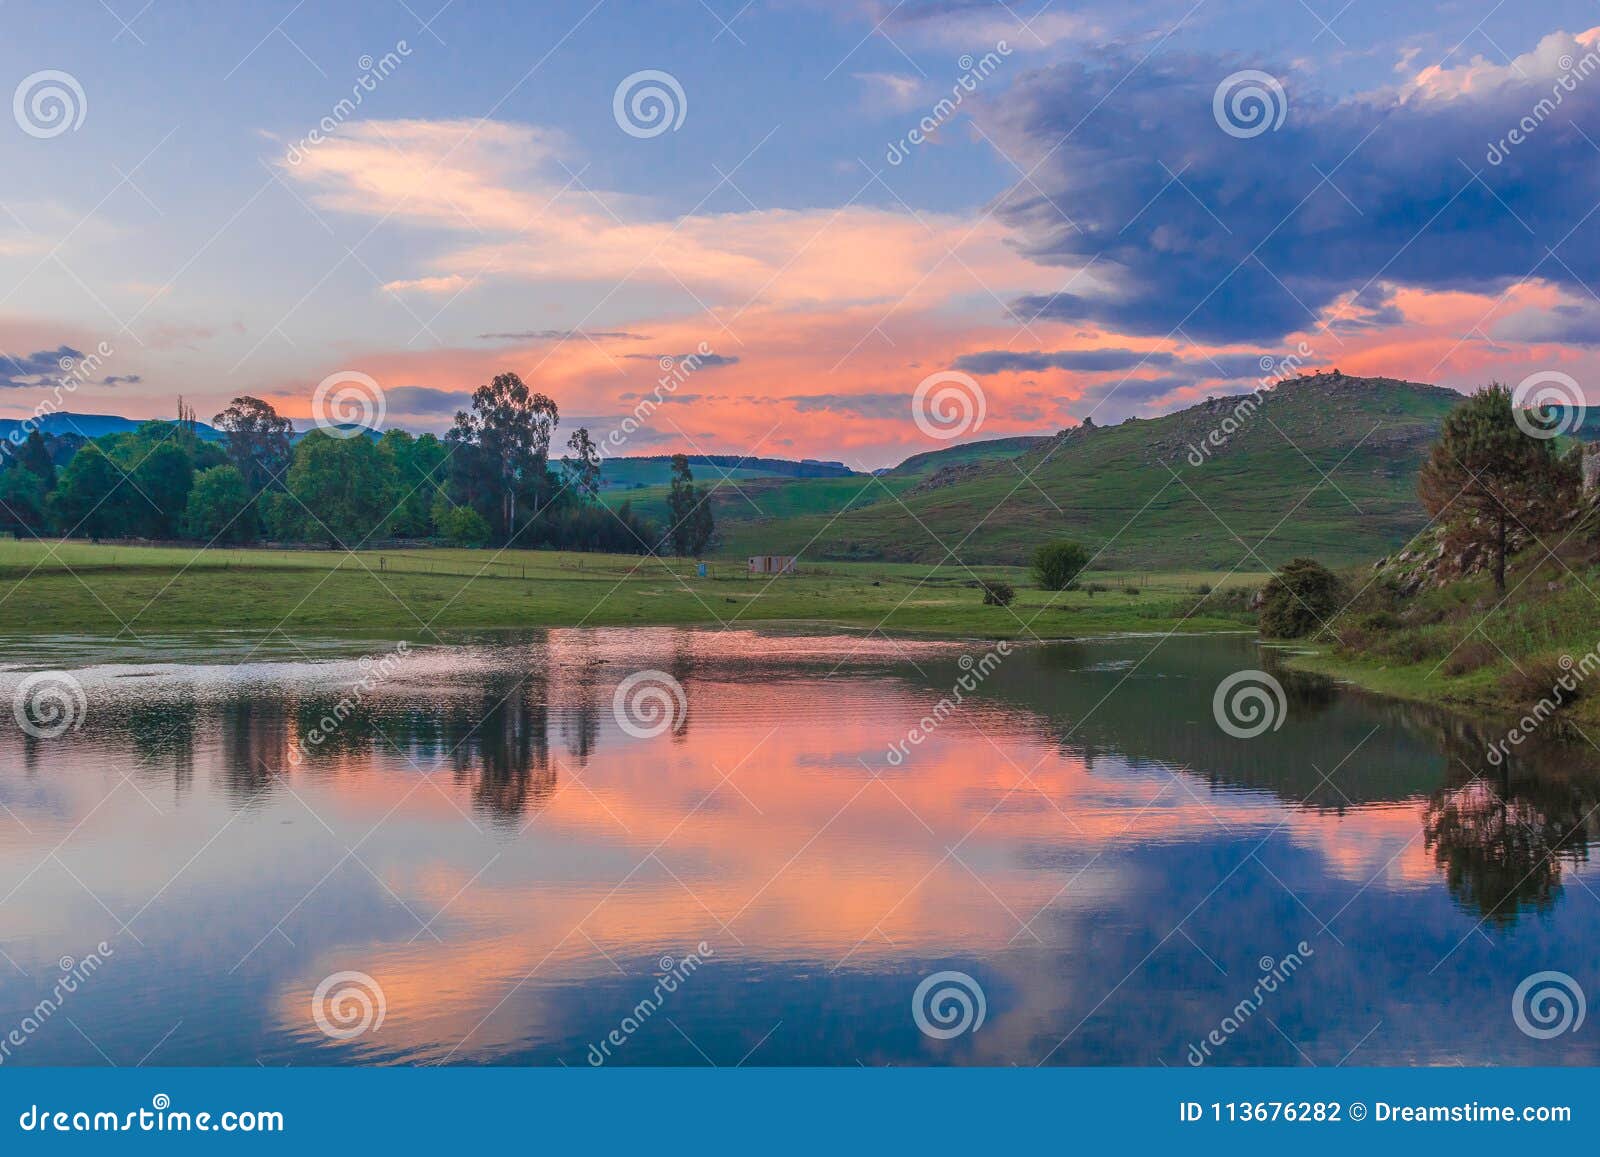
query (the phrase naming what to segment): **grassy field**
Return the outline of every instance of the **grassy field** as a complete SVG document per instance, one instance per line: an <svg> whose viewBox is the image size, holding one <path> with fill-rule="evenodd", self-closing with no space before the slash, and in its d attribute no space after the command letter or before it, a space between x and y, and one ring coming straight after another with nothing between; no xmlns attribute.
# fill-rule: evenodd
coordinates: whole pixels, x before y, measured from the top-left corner
<svg viewBox="0 0 1600 1157"><path fill-rule="evenodd" d="M1331 675L1384 694L1519 716L1550 696L1560 678L1600 646L1600 569L1582 545L1565 551L1562 559L1533 559L1531 550L1508 568L1506 596L1498 595L1486 575L1396 598L1374 585L1331 624L1339 642L1324 639L1289 660L1290 665ZM1579 684L1575 694L1567 693L1548 729L1576 728L1600 742L1600 686ZM1355 588L1367 583L1370 575L1351 575Z"/></svg>
<svg viewBox="0 0 1600 1157"><path fill-rule="evenodd" d="M739 625L786 623L975 636L1056 638L1129 631L1250 629L1252 617L1240 610L1241 593L1260 584L1261 575L1193 573L1093 576L1111 589L1055 594L1031 588L1021 570L875 563L805 565L794 578L749 578L741 565L711 562L703 579L691 562L625 556L534 551L411 550L350 553L306 551L200 550L63 543L4 542L0 544L0 620L9 634L48 632L106 635L225 630L383 631L424 638L431 629L541 626L690 624ZM973 583L977 577L1006 579L1018 588L1011 608L985 607ZM1199 595L1203 583L1218 587L1209 599Z"/></svg>

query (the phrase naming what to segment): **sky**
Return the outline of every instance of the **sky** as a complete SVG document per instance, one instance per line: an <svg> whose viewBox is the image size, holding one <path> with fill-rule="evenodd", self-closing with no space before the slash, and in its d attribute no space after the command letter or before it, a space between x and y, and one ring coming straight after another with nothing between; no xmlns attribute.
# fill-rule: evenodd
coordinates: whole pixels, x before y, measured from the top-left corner
<svg viewBox="0 0 1600 1157"><path fill-rule="evenodd" d="M942 444L1153 416L1295 373L1336 368L1458 388L1557 374L1593 402L1600 318L1600 8L1569 1L1097 0L691 0L687 3L218 0L7 0L0 8L0 96L13 95L0 123L0 417L26 417L43 402L76 412L170 418L181 395L206 420L240 394L267 398L299 424L347 418L439 432L476 386L510 370L560 404L563 431L586 424L610 454L749 453L881 467Z"/></svg>

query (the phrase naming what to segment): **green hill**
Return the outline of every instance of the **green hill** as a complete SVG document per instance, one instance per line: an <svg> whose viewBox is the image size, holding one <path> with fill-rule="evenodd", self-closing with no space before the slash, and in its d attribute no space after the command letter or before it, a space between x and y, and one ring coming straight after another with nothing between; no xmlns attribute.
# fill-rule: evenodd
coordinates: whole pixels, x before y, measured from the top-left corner
<svg viewBox="0 0 1600 1157"><path fill-rule="evenodd" d="M829 478L853 476L855 472L839 462L827 462L809 459L799 461L751 456L690 454L686 456L697 479L702 481L726 477L737 481L770 477L797 478ZM601 473L602 485L609 489L632 489L667 485L671 474L671 455L608 458L603 461Z"/></svg>
<svg viewBox="0 0 1600 1157"><path fill-rule="evenodd" d="M689 458L697 484L712 488L712 506L718 529L717 552L724 557L783 552L811 554L792 546L787 525L810 520L819 527L841 512L889 500L947 469L971 470L979 464L1014 457L1052 441L1048 436L1024 436L973 442L915 455L891 470L875 475L848 473L835 477L783 477L776 469L752 464L774 462L766 459L725 459L745 463L737 469L711 467L709 458ZM606 487L600 498L613 508L628 500L636 511L662 525L667 521L668 459L613 459L604 465L610 479L614 464L659 464L659 480L652 484ZM785 464L791 467L844 469L836 465L810 462ZM656 480L656 474L642 470L621 477Z"/></svg>
<svg viewBox="0 0 1600 1157"><path fill-rule="evenodd" d="M1415 494L1415 475L1444 415L1462 398L1455 391L1392 379L1348 377L1336 372L1288 380L1261 394L1216 398L1179 413L1107 427L1074 427L1011 458L948 462L905 474L903 466L881 478L845 510L841 491L811 496L818 510L806 514L801 494L768 495L770 518L726 516L738 494L717 494L723 553L801 553L812 559L941 560L951 551L966 563L1023 563L1038 544L1051 538L1074 537L1100 552L1097 567L1228 568L1241 563L1254 571L1305 553L1337 566L1369 562L1409 539L1426 521ZM1214 430L1221 443L1203 451Z"/></svg>
<svg viewBox="0 0 1600 1157"><path fill-rule="evenodd" d="M1019 436L970 442L913 455L888 472L895 475L928 474L947 466L964 465L972 462L998 460L1017 457L1031 450L1037 449L1051 441L1050 436Z"/></svg>

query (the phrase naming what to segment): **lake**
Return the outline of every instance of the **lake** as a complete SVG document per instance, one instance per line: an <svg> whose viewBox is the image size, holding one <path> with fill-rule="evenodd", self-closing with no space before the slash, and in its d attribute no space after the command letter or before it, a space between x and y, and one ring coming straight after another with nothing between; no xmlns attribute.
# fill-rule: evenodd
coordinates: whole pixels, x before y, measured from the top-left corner
<svg viewBox="0 0 1600 1157"><path fill-rule="evenodd" d="M133 646L62 637L0 645L0 689L17 718L0 717L0 1064L1022 1065L1589 1064L1600 1062L1600 1034L1569 1029L1600 960L1600 903L1589 859L1600 780L1593 748L1529 743L1496 768L1484 758L1495 728L1287 672L1251 638L1175 637L1016 645L739 631L642 629L460 634L426 645L299 639L146 640Z"/></svg>

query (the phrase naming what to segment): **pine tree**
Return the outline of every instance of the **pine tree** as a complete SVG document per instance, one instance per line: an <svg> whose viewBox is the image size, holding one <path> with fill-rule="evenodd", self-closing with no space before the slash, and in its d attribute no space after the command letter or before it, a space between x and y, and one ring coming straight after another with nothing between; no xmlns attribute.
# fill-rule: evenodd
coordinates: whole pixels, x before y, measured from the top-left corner
<svg viewBox="0 0 1600 1157"><path fill-rule="evenodd" d="M1573 509L1580 480L1578 470L1558 457L1552 440L1527 434L1516 424L1510 389L1494 382L1470 397L1446 417L1440 435L1419 475L1419 494L1426 511L1445 529L1445 549L1456 552L1475 550L1488 553L1497 590L1504 593L1508 544L1513 527L1532 535L1552 529Z"/></svg>

